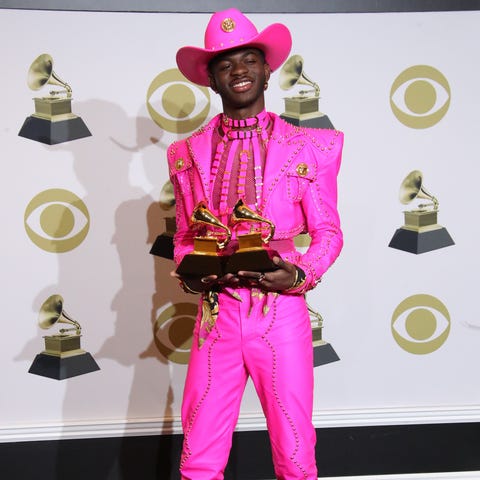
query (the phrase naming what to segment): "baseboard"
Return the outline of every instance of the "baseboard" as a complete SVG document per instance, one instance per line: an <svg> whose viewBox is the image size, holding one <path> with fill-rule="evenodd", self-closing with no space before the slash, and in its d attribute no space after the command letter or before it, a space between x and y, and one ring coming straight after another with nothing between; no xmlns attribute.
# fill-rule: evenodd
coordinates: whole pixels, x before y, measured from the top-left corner
<svg viewBox="0 0 480 480"><path fill-rule="evenodd" d="M11 426L0 428L0 443L48 440L102 438L133 436L144 436L164 434L182 434L180 416L159 419L155 418L150 418L131 420L110 420L90 422L85 421L62 423L36 424ZM470 423L480 423L480 406L463 407L396 408L372 409L338 410L314 412L313 423L316 428L362 427L431 424ZM267 430L263 413L256 413L247 415L241 415L238 421L236 432Z"/></svg>

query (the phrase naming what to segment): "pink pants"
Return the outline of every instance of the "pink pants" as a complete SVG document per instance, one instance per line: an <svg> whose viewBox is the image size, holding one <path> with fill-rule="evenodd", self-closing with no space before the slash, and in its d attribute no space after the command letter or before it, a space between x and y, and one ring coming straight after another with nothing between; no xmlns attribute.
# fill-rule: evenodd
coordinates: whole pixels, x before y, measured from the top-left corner
<svg viewBox="0 0 480 480"><path fill-rule="evenodd" d="M220 312L215 326L202 347L198 348L199 321L197 320L185 387L182 409L184 440L180 469L183 480L221 480L229 457L233 432L237 422L242 397L248 376L252 378L267 421L276 476L281 480L306 479L310 480L317 479L315 452L316 433L312 424L313 390L312 336L309 315L304 298L300 296L279 295L276 299L269 298L270 309L264 314L262 308L265 301L257 299L252 300L248 289L237 289L244 301L242 303L226 294L219 294Z"/></svg>

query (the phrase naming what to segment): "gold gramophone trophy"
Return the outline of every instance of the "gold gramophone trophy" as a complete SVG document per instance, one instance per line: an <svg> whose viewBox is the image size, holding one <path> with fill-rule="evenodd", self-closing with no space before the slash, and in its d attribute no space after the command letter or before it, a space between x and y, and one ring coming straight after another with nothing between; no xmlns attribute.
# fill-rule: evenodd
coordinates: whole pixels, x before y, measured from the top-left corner
<svg viewBox="0 0 480 480"><path fill-rule="evenodd" d="M71 109L72 91L71 87L57 76L53 69L53 58L48 54L42 54L35 59L28 70L27 83L30 89L37 90L47 84L61 86L63 90L50 92L47 97L34 98L35 108L35 113L27 117L18 135L32 140L51 145L86 137L92 135L81 118L72 113Z"/></svg>
<svg viewBox="0 0 480 480"><path fill-rule="evenodd" d="M313 363L315 367L340 360L331 344L323 340L323 336L322 332L323 328L323 318L320 313L316 311L307 303L307 307L309 312L312 330L313 352Z"/></svg>
<svg viewBox="0 0 480 480"><path fill-rule="evenodd" d="M158 235L150 250L150 254L172 260L174 257L174 249L173 238L176 231L176 220L175 215L171 217L164 217L165 230L162 234ZM159 203L161 208L164 210L171 210L175 205L175 199L173 185L169 179L161 190Z"/></svg>
<svg viewBox="0 0 480 480"><path fill-rule="evenodd" d="M207 226L207 231L206 235L194 237L194 251L190 254L185 255L177 269L176 272L183 277L195 277L209 275L213 275L222 276L224 272L223 268L226 256L222 255L222 251L231 239L231 230L221 222L218 218L213 215L207 207L206 202L201 201L194 209L190 218L190 228L194 229L203 226ZM223 230L223 234L219 232L215 228Z"/></svg>
<svg viewBox="0 0 480 480"><path fill-rule="evenodd" d="M310 318L312 332L313 352L313 361L314 367L320 366L326 364L340 360L332 345L323 339L323 334L324 320L321 314L312 308L307 300L307 306ZM295 246L299 248L308 248L311 242L310 234L306 233L304 234L300 234L295 237ZM305 295L308 297L309 293Z"/></svg>
<svg viewBox="0 0 480 480"><path fill-rule="evenodd" d="M236 204L230 218L230 223L234 226L244 222L252 222L252 227L249 233L237 235L238 245L238 249L227 259L225 267L225 273L236 273L241 270L260 272L272 271L278 268L273 262L272 257L280 255L275 250L271 249L268 245L269 240L273 237L275 229L274 224L269 220L259 215L251 209L240 199ZM264 237L261 225L265 222L268 226L268 234ZM255 225L261 224L259 228L255 229Z"/></svg>
<svg viewBox="0 0 480 480"><path fill-rule="evenodd" d="M81 349L80 345L81 327L79 323L68 315L63 308L63 298L57 294L49 297L42 305L39 315L39 326L43 329L48 329L58 323L66 323L73 327L60 329L59 334L48 336L44 336L45 346L45 350L36 356L29 370L30 373L59 380L80 375L100 369L91 354Z"/></svg>
<svg viewBox="0 0 480 480"><path fill-rule="evenodd" d="M438 200L426 190L423 184L423 174L418 170L414 170L407 175L401 184L399 195L399 199L402 204L408 204L416 199L427 199L430 203L417 205L417 207L409 211L404 211L404 225L396 231L389 244L390 247L412 253L419 254L453 245L454 243L446 228L437 223L438 205Z"/></svg>
<svg viewBox="0 0 480 480"><path fill-rule="evenodd" d="M289 90L294 86L300 84L311 86L314 90L307 90L299 91L298 95L284 98L285 104L285 112L280 117L293 125L317 128L335 129L328 116L319 111L319 102L320 90L319 85L308 78L303 69L304 61L300 55L292 55L285 63L280 72L279 80L280 86L283 90Z"/></svg>

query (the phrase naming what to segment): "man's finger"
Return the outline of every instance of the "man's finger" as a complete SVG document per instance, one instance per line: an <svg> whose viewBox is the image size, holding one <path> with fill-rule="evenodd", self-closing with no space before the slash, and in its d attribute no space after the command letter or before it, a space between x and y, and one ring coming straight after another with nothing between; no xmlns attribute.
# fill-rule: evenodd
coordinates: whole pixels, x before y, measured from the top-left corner
<svg viewBox="0 0 480 480"><path fill-rule="evenodd" d="M275 255L272 259L273 263L283 270L287 270L288 271L290 270L289 265L293 265L286 262L280 257L276 256Z"/></svg>

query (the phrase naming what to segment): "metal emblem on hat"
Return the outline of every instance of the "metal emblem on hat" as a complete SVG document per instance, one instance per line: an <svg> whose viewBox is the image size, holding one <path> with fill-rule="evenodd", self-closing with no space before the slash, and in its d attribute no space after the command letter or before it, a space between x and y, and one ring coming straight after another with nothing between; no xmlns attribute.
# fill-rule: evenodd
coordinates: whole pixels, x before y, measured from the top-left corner
<svg viewBox="0 0 480 480"><path fill-rule="evenodd" d="M226 17L222 22L221 26L222 30L228 33L232 32L235 28L235 23L233 19L229 17Z"/></svg>

